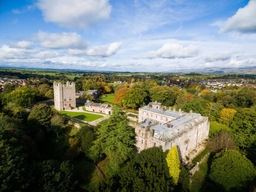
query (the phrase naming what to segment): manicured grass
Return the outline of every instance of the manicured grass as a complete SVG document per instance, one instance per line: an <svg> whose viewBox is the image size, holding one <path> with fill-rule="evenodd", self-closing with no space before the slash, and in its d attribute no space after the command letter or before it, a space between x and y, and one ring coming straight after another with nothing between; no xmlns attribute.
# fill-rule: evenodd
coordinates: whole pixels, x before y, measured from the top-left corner
<svg viewBox="0 0 256 192"><path fill-rule="evenodd" d="M106 94L104 95L99 99L103 102L110 103L113 103L115 96L115 94Z"/></svg>
<svg viewBox="0 0 256 192"><path fill-rule="evenodd" d="M82 112L76 112L64 111L60 111L61 114L72 118L75 118L83 120L89 122L96 120L104 116L93 114Z"/></svg>

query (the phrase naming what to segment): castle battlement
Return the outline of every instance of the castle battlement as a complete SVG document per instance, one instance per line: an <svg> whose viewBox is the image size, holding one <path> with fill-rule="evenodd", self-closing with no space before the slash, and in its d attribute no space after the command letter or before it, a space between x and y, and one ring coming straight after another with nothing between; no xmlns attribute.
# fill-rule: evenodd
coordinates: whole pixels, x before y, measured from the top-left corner
<svg viewBox="0 0 256 192"><path fill-rule="evenodd" d="M66 84L63 84L59 82L54 82L53 85L55 87L61 87L68 88L72 88L76 85L74 84L76 83L67 81Z"/></svg>

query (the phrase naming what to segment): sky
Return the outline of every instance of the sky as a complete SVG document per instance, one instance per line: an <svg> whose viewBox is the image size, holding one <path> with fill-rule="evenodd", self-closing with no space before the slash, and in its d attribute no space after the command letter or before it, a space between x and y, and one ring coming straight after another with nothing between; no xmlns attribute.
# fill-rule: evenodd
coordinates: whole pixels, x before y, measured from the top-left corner
<svg viewBox="0 0 256 192"><path fill-rule="evenodd" d="M0 0L0 67L52 68L57 69L73 69L103 71L160 72L169 72L180 71L188 69L201 70L205 68L246 67L256 66L256 0L195 0L62 0Z"/></svg>

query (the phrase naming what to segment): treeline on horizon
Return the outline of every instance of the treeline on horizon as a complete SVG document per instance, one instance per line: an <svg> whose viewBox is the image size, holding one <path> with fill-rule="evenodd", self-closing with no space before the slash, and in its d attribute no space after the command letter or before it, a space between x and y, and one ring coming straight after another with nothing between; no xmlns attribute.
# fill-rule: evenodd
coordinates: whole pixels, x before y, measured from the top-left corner
<svg viewBox="0 0 256 192"><path fill-rule="evenodd" d="M87 71L79 70L59 69L55 69L57 70L51 69L46 70L40 69L36 69L16 68L0 68L0 75L1 77L12 78L22 79L35 78L45 78L49 80L68 80L72 81L76 80L81 76L94 76L98 75L103 74L106 76L117 76L116 81L121 80L122 80L122 76L126 76L129 77L131 76L136 79L143 78L145 78L149 76L152 78L156 78L157 77L162 79L163 78L175 76L196 76L198 77L203 76L207 76L208 79L227 79L246 78L244 79L250 78L254 79L256 75L256 74L238 74L232 73L234 74L213 73L207 74L195 72L185 73L167 73L161 72L163 73L145 72L129 72L121 71L117 72L113 71L114 72L104 71ZM74 78L70 78L66 75L69 74L74 74Z"/></svg>

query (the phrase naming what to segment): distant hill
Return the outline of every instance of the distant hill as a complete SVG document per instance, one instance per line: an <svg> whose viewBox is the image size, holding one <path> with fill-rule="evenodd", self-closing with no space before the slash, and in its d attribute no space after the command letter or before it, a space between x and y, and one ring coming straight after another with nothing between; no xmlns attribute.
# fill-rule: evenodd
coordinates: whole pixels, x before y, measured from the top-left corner
<svg viewBox="0 0 256 192"><path fill-rule="evenodd" d="M196 73L213 74L256 74L256 66L251 66L253 67L247 67L231 68L232 67L228 68L212 67L211 67L199 69L186 69L171 71L169 72L182 73L190 73L194 72Z"/></svg>
<svg viewBox="0 0 256 192"><path fill-rule="evenodd" d="M252 74L256 75L256 66L251 66L253 67L247 67L231 68L233 67L227 68L215 67L211 67L196 69L195 68L191 69L178 69L170 71L154 72L157 73L192 73L211 74ZM119 71L103 70L105 71L99 70L92 70L72 69L66 69L42 68L38 68L14 67L0 67L0 70L4 71L4 69L11 70L17 70L21 69L35 71L48 71L67 72L76 72L80 73L87 72L94 72L99 73L97 72L104 73L134 73L131 71ZM140 72L133 72L136 73L151 73L146 71L142 71Z"/></svg>

